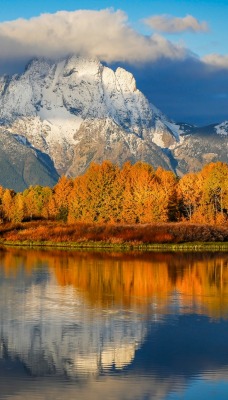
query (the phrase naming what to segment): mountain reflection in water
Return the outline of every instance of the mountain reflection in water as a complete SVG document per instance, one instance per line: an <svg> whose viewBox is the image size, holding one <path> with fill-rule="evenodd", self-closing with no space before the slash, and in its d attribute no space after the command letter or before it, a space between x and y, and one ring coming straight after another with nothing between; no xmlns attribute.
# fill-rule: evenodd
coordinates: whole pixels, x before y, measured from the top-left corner
<svg viewBox="0 0 228 400"><path fill-rule="evenodd" d="M1 332L0 355L0 399L9 396L16 399L29 397L44 398L75 398L76 394L81 398L144 399L164 399L172 393L183 391L196 377L201 382L228 381L228 318L228 254L144 253L105 253L95 252L0 249L0 325Z"/></svg>

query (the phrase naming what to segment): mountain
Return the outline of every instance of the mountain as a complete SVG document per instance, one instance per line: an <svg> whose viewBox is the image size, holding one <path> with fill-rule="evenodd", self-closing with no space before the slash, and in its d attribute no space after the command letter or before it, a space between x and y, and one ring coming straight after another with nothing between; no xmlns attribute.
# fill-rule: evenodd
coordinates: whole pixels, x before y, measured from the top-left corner
<svg viewBox="0 0 228 400"><path fill-rule="evenodd" d="M58 175L51 160L48 155L43 154L38 150L33 149L31 146L26 145L26 142L22 141L21 138L2 130L0 133L0 165L1 175L0 182L2 186L12 188L17 191L23 190L31 184L36 185L41 183L46 186L53 186L58 178Z"/></svg>
<svg viewBox="0 0 228 400"><path fill-rule="evenodd" d="M132 74L121 68L114 71L98 61L75 56L71 56L56 63L43 59L36 59L30 62L23 74L10 77L4 76L0 78L0 133L11 139L16 139L19 147L36 155L37 162L43 166L43 170L49 177L51 170L53 182L62 174L73 176L83 173L92 161L100 162L106 158L121 165L128 160L134 163L139 160L149 162L155 167L161 166L174 171L181 175L189 170L200 168L206 161L227 160L227 123L199 130L195 127L187 124L176 124L171 121L146 99L144 95L137 89L135 80ZM11 172L4 175L3 184L12 186ZM17 154L17 149L11 150L11 143L8 143L8 153ZM32 175L26 182L27 185L35 183ZM40 174L39 183L46 184ZM46 163L42 162L46 156Z"/></svg>
<svg viewBox="0 0 228 400"><path fill-rule="evenodd" d="M176 170L177 174L181 175L182 174L191 171L196 171L202 168L206 163L220 161L228 163L228 121L223 122L223 123L199 128L197 127L193 127L189 130L188 134L184 135L181 144L176 146L173 150L173 155L178 163Z"/></svg>

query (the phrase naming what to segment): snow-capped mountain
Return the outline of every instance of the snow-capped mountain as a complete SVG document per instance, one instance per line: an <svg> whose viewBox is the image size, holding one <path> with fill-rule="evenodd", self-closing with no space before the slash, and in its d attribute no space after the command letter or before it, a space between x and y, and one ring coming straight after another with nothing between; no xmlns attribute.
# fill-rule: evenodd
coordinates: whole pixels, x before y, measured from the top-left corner
<svg viewBox="0 0 228 400"><path fill-rule="evenodd" d="M177 170L180 174L192 167L186 160L186 145L192 147L190 139L195 128L186 124L176 124L168 120L155 106L151 105L143 94L137 89L135 80L132 74L120 67L115 71L103 65L98 60L84 59L75 55L56 63L41 59L36 59L30 62L23 74L10 77L5 76L0 79L0 130L15 138L20 145L46 155L53 162L57 173L72 176L82 173L86 170L91 161L100 162L105 159L121 164L128 160L135 162L139 160L149 162L155 167L160 165L167 169ZM215 135L222 138L227 144L227 122L214 127ZM214 158L221 158L217 151L209 150L207 152L215 154Z"/></svg>

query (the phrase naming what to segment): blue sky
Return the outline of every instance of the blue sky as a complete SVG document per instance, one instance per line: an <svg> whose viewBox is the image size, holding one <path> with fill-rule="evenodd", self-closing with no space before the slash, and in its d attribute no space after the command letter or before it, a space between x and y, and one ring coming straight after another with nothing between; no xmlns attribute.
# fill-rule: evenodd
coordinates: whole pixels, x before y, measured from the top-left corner
<svg viewBox="0 0 228 400"><path fill-rule="evenodd" d="M227 48L228 26L227 22L228 14L228 0L190 0L186 1L178 0L162 0L158 1L148 0L116 0L111 2L106 0L100 1L92 0L88 1L64 0L66 1L58 0L1 0L1 8L0 21L13 20L19 18L30 18L33 16L37 16L43 13L52 13L61 10L73 11L77 9L89 9L98 10L111 7L116 10L119 9L124 10L128 15L129 19L129 23L142 33L149 34L149 30L139 21L151 15L156 14L168 14L180 17L190 14L200 20L205 20L209 23L210 32L203 35L197 35L185 33L180 36L176 35L169 35L174 41L183 40L190 49L200 55L206 54L209 52L218 52L225 55L228 51Z"/></svg>
<svg viewBox="0 0 228 400"><path fill-rule="evenodd" d="M97 42L101 48L96 56L103 55L103 60L111 65L121 64L134 72L139 86L154 103L172 118L200 124L216 122L221 120L228 119L228 48L227 44L228 32L227 18L228 14L228 0L193 0L189 1L175 0L162 0L158 1L148 0L140 1L132 0L100 1L92 0L88 1L58 0L1 0L0 27L0 50L2 57L0 64L0 72L10 72L20 68L32 56L46 55L52 53L51 46L42 54L41 48L45 46L45 32L52 32L53 40L62 23L69 31L70 22L74 25L80 24L79 20L85 21L87 17L92 18L88 24L89 27L94 17L86 14L75 15L75 24L69 13L60 18L39 18L28 26L24 23L14 21L22 18L26 20L45 14L55 15L58 11L96 10L113 9L106 15L94 15L97 20L97 30L93 26L92 36L97 35L97 41L92 44L88 42L90 28L84 35L86 53L93 55ZM71 33L75 38L75 44L80 36L80 43L75 48L83 49L83 31L80 25L78 35L75 26ZM109 34L110 47L117 49L109 54L107 48L107 44L102 42L101 37L105 35L108 28ZM167 19L163 19L164 14L172 16L173 33L167 32ZM53 56L64 56L63 48L58 48ZM186 19L187 15L191 16L191 30ZM122 48L111 38L112 33L116 41L122 42ZM5 26L4 21L11 21L13 25ZM149 24L143 21L153 17ZM152 38L150 43L146 43L149 37ZM68 47L63 39L63 47ZM116 10L121 10L122 14L118 14ZM113 34L110 26L113 22ZM75 47L69 46L69 52ZM182 28L176 29L180 23ZM123 56L126 49L126 57Z"/></svg>

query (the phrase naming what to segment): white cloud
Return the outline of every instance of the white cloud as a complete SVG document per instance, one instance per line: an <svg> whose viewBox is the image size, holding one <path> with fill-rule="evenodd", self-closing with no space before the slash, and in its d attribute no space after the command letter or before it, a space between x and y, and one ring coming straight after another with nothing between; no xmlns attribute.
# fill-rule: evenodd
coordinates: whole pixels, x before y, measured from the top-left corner
<svg viewBox="0 0 228 400"><path fill-rule="evenodd" d="M199 22L197 19L190 15L188 15L182 18L178 17L174 17L169 15L163 14L165 15L158 15L150 17L144 20L144 23L149 26L153 29L160 32L167 33L179 33L187 31L194 32L206 32L210 29L205 21Z"/></svg>
<svg viewBox="0 0 228 400"><path fill-rule="evenodd" d="M219 69L228 69L228 55L221 55L217 54L213 53L215 54L210 54L203 57L202 61L208 65L214 68Z"/></svg>
<svg viewBox="0 0 228 400"><path fill-rule="evenodd" d="M57 58L74 53L92 57L97 57L103 61L112 62L116 61L137 62L153 61L162 57L166 57L172 59L183 59L187 56L188 52L184 47L173 44L157 34L147 37L137 32L129 26L126 13L119 11L114 11L109 9L99 11L85 10L80 10L72 12L61 11L54 14L42 14L41 16L32 18L28 20L22 19L0 23L0 51L2 64L9 61L26 60L32 57L38 56L53 58Z"/></svg>

